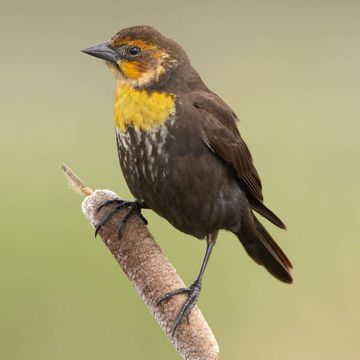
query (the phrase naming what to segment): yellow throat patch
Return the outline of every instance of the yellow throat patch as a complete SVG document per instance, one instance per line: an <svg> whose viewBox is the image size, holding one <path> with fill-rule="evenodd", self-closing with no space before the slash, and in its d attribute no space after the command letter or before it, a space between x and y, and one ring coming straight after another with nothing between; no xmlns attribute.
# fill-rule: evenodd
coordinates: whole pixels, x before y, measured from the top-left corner
<svg viewBox="0 0 360 360"><path fill-rule="evenodd" d="M131 87L123 82L119 82L116 89L114 109L114 120L116 128L122 132L126 131L127 125L144 131L148 131L157 128L167 120L170 116L175 114L175 96L172 94L157 92L151 92L151 93L144 89L136 89Z"/></svg>

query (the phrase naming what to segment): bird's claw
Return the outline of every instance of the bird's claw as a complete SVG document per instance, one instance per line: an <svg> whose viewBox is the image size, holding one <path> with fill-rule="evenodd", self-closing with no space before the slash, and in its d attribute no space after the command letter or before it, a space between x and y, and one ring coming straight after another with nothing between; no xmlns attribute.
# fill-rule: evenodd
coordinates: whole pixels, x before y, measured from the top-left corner
<svg viewBox="0 0 360 360"><path fill-rule="evenodd" d="M188 325L189 323L189 316L192 309L196 304L198 300L200 294L201 288L201 283L197 280L188 288L181 288L174 291L168 293L163 296L158 300L157 305L158 305L164 301L166 301L176 295L183 294L188 294L188 298L183 305L174 321L174 325L172 331L172 337L175 333L182 320L186 317Z"/></svg>
<svg viewBox="0 0 360 360"><path fill-rule="evenodd" d="M102 208L110 206L116 204L116 206L107 214L99 221L95 228L95 237L96 237L101 227L102 227L117 213L121 210L126 207L127 211L123 218L119 221L117 232L119 240L121 237L121 232L123 227L126 223L133 213L137 212L144 224L147 225L147 221L145 217L141 214L141 210L142 206L139 201L135 200L136 201L126 201L119 199L113 199L105 202L96 209L98 213Z"/></svg>

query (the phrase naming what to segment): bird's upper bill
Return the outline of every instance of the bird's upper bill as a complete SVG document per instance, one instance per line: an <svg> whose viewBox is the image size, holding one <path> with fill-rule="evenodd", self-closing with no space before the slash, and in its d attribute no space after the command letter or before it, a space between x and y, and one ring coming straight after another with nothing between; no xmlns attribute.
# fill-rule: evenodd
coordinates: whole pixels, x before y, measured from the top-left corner
<svg viewBox="0 0 360 360"><path fill-rule="evenodd" d="M117 79L135 87L145 87L148 85L156 83L160 78L164 74L176 65L177 61L177 45L150 26L138 26L119 31L110 41L83 50L83 52L101 59L105 60Z"/></svg>

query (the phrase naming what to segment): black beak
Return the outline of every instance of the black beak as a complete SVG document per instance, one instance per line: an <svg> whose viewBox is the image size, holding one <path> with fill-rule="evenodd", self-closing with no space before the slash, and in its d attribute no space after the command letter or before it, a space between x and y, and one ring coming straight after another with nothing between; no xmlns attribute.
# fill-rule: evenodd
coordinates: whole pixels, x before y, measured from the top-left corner
<svg viewBox="0 0 360 360"><path fill-rule="evenodd" d="M110 42L106 42L95 46L87 48L81 51L92 56L108 61L115 63L115 64L119 57L119 55L111 46Z"/></svg>

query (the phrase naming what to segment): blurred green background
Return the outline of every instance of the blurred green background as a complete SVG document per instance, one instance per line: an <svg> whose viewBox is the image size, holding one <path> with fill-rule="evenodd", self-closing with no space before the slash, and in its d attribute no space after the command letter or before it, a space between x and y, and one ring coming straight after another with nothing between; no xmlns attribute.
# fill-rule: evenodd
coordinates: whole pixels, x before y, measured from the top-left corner
<svg viewBox="0 0 360 360"><path fill-rule="evenodd" d="M234 109L241 119L241 130L252 152L264 184L266 203L286 221L289 230L282 233L266 222L267 227L288 254L295 266L293 286L280 284L249 259L234 236L222 232L207 271L199 304L219 341L222 359L359 359L360 297L359 159L360 103L360 1L143 1L2 1L0 19L1 55L0 114L1 192L0 293L0 359L62 359L179 359L177 355L101 241L93 238L93 231L80 212L81 198L68 190L60 166L65 161L93 188L111 188L125 198L131 198L118 166L112 117L114 80L104 64L81 53L81 49L102 42L123 27L140 24L151 24L183 45L206 83ZM152 232L185 281L190 285L198 271L205 244L180 233L149 211L145 211Z"/></svg>

